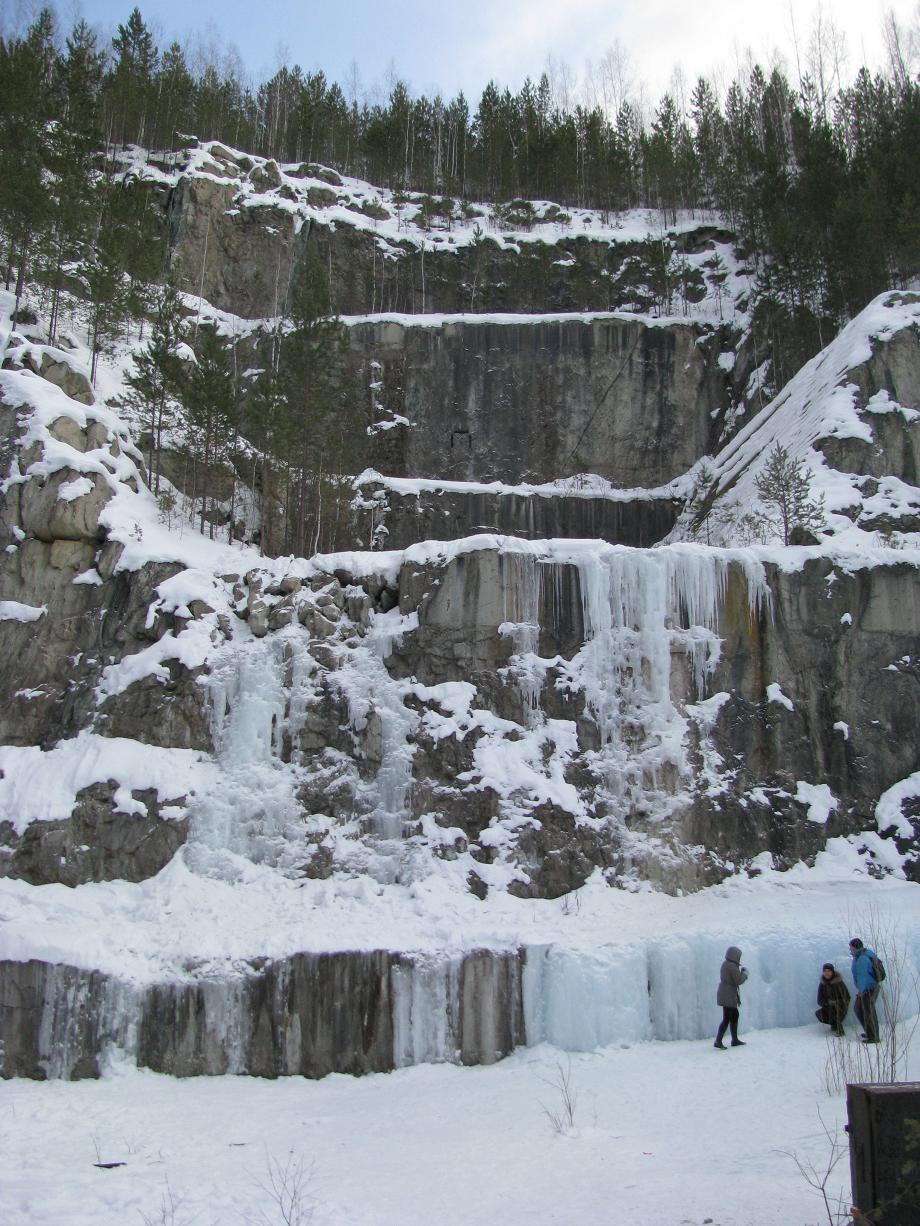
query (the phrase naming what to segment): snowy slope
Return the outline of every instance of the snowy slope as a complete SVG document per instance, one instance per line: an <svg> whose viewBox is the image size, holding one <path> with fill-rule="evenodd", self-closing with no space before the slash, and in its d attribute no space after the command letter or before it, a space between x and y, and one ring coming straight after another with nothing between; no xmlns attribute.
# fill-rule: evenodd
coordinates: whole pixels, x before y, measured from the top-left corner
<svg viewBox="0 0 920 1226"><path fill-rule="evenodd" d="M867 368L878 353L877 381L883 374L888 352L900 340L906 347L915 346L920 320L920 295L891 291L878 297L847 325L829 345L803 367L778 394L708 463L716 497L702 537L714 544L739 541L739 513L752 509L762 512L755 484L772 448L780 443L794 459L803 461L811 477L812 497L826 500L826 534L836 548L873 555L878 547L901 546L913 551L920 541L916 528L920 489L896 471L896 457L884 454L880 430L889 417L910 437L915 437L919 411L911 405L900 405L883 386L872 395L866 395ZM841 471L825 453L835 445L852 441L865 445L866 466ZM904 520L909 528L883 540L871 524ZM690 522L687 516L671 535L676 540L686 533ZM876 474L872 462L881 466Z"/></svg>

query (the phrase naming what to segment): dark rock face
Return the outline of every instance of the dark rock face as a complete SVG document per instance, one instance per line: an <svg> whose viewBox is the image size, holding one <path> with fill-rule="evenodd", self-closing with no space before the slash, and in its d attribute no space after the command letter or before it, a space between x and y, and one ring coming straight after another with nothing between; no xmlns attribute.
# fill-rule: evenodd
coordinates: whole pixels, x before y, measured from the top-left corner
<svg viewBox="0 0 920 1226"><path fill-rule="evenodd" d="M883 343L877 343L870 359L848 373L848 378L857 388L856 405L863 422L871 433L871 439L853 437L820 439L818 446L830 466L844 473L857 475L860 493L866 498L876 494L887 478L894 477L912 487L920 486L920 372L917 360L917 337L910 329L903 329ZM893 531L912 532L920 531L920 497L915 494L904 499L905 506L880 514L849 512L865 530L881 532L885 537Z"/></svg>
<svg viewBox="0 0 920 1226"><path fill-rule="evenodd" d="M123 463L126 446L92 410L70 418L65 412L48 426L46 440L22 444L16 412L3 405L0 412L12 442L8 462L18 453L18 479L10 482L0 502L0 523L10 543L0 554L0 601L12 603L0 621L0 745L49 749L90 729L103 736L129 738L143 745L208 751L212 746L206 695L196 672L171 659L156 672L108 693L105 684L107 671L182 628L177 617L158 611L158 587L183 569L180 565L151 563L136 570L117 570L124 547L107 537L99 518L116 485L95 474L92 482L66 467L46 476L41 461L44 445L57 441L79 452L94 451L113 470L134 472L123 480L137 482L139 470ZM174 814L163 818L156 794L140 790L131 799L132 815L118 810L114 782L101 779L78 792L71 817L43 813L18 836L19 813L0 813L0 874L39 884L57 882L73 886L89 881L120 879L136 881L156 874L186 839L185 796L168 798Z"/></svg>
<svg viewBox="0 0 920 1226"><path fill-rule="evenodd" d="M134 572L123 572L103 584L74 584L74 577L99 563L103 550L82 543L25 541L15 553L0 560L0 599L21 599L24 594L48 611L35 622L0 621L0 647L5 663L0 689L0 744L46 746L75 735L93 722L109 736L130 737L144 744L206 750L212 746L205 695L194 674L171 661L168 680L146 677L100 703L96 691L105 668L146 647L156 639L157 631L146 626L148 610L155 598L157 585L178 570L174 566L151 565ZM147 843L148 834L115 833L109 830L115 845ZM28 839L48 837L57 846L53 823L46 823ZM109 875L135 879L124 858L120 859L125 872L110 871ZM58 832L65 841L79 845L81 836ZM99 819L97 805L95 817L80 819L94 828ZM172 844L173 830L164 835L164 846ZM34 864L34 847L27 858Z"/></svg>
<svg viewBox="0 0 920 1226"><path fill-rule="evenodd" d="M378 951L370 953L297 955L241 982L229 982L156 985L148 991L144 1001L137 1055L139 1065L180 1076L242 1072L265 1077L295 1074L318 1077L334 1072L358 1074L393 1068L393 1037L389 975L391 955Z"/></svg>
<svg viewBox="0 0 920 1226"><path fill-rule="evenodd" d="M427 1018L411 1016L420 1001L400 990L417 973L430 976L431 967L416 967L411 956L384 951L301 954L267 965L245 978L168 983L134 991L99 973L38 962L0 962L0 1074L5 1076L85 1078L98 1076L106 1051L113 1045L135 1058L139 1066L178 1076L217 1075L229 1072L268 1077L297 1074L314 1078L337 1072L356 1074L387 1071L411 1060L423 1044L426 1057L472 1064L492 1063L525 1041L521 984L522 952L473 951L454 965L445 962L437 972L449 986L450 1025L445 1049L434 1049L424 1032Z"/></svg>
<svg viewBox="0 0 920 1226"><path fill-rule="evenodd" d="M365 515L359 531L361 539L384 541L387 548L404 549L420 540L452 540L482 532L506 534L534 540L554 538L598 539L634 547L648 547L661 541L674 526L682 503L672 498L617 499L572 492L549 495L440 488L407 493L375 481L363 484L360 490Z"/></svg>
<svg viewBox="0 0 920 1226"><path fill-rule="evenodd" d="M311 217L297 230L291 212L269 198L252 208L235 200L241 182L184 175L166 204L173 274L180 289L203 297L217 308L252 319L278 315L298 265L309 249L329 272L332 310L345 315L373 313L558 312L609 311L628 301L634 310L651 311L657 305L648 287L656 254L650 244L638 242L612 243L583 236L562 237L556 245L523 239L504 248L487 233L477 243L457 247L449 234L433 235L426 251L408 239L381 244L377 233L336 220L334 227ZM730 235L702 225L696 233L673 237L674 249L704 249L716 240L730 240ZM313 187L309 203L319 207L336 204L336 193Z"/></svg>
<svg viewBox="0 0 920 1226"><path fill-rule="evenodd" d="M720 710L714 736L733 778L729 795L696 806L687 835L728 860L748 859L758 846L771 851L781 866L815 855L829 837L874 828L875 806L882 792L920 768L920 750L911 731L920 717L920 687L917 682L916 616L920 608L920 581L916 568L908 565L880 566L846 573L819 559L796 573L771 569L772 617L763 614L757 627L738 618L730 625L723 660L713 686L733 689L732 700ZM799 781L828 785L836 803L826 823L807 819L807 804L796 796ZM776 682L794 709L766 698L766 686ZM750 797L756 788L769 798L769 803Z"/></svg>
<svg viewBox="0 0 920 1226"><path fill-rule="evenodd" d="M98 1056L107 1037L105 1011L106 977L100 972L33 961L27 962L0 962L0 1075L6 1078L20 1076L41 1080L51 1077L78 1079L99 1076Z"/></svg>
<svg viewBox="0 0 920 1226"><path fill-rule="evenodd" d="M288 211L274 207L231 211L238 184L199 177L184 177L170 196L167 213L172 250L172 270L178 288L203 297L217 307L251 319L276 315L283 309L296 246L293 219Z"/></svg>
<svg viewBox="0 0 920 1226"><path fill-rule="evenodd" d="M606 319L511 323L450 321L437 328L388 322L355 324L350 331L353 350L373 356L388 413L405 417L411 425L385 431L383 456L371 456L372 465L385 473L467 481L545 482L585 472L597 473L619 488L657 488L688 469L711 448L714 410L728 404L725 374L699 343L701 331L692 325L651 326L620 316Z"/></svg>
<svg viewBox="0 0 920 1226"><path fill-rule="evenodd" d="M488 784L476 786L475 754L481 731L475 726L450 744L427 738L424 722L416 737L414 811L433 813L446 831L461 831L473 858L491 864L495 854L481 836L511 811L530 820L517 826L511 858L524 872L509 888L526 896L553 897L578 887L597 866L617 878L636 875L667 889L695 889L741 870L766 850L779 868L813 858L830 837L874 829L877 800L895 783L920 769L920 752L911 731L920 717L916 626L920 578L911 565L876 566L846 574L820 558L791 573L770 568L762 606L752 611L746 577L732 565L713 616L722 645L718 662L701 689L680 640L681 609L661 613L659 635L671 657L670 698L675 718L685 724L685 762L661 763L657 782L638 780L616 801L605 784L599 748L607 737L595 696L581 690L567 664L582 652L587 637L585 577L578 568L487 550L458 556L441 568L404 568L400 586L403 611L418 609L419 627L395 650L388 667L430 686L463 681L475 686L474 706L514 725L505 733L510 751L528 726L528 697L515 663L520 647L508 625L534 623L529 642L544 663L535 703L548 718L571 721L579 747L566 758L565 777L590 809L587 820L553 804L498 797ZM624 751L641 755L651 732L642 728L642 709L623 708ZM710 695L723 695L710 715L696 705Z"/></svg>
<svg viewBox="0 0 920 1226"><path fill-rule="evenodd" d="M188 827L187 819L169 820L162 817L156 794L149 790L133 792L132 798L146 807L146 815L120 813L114 801L115 784L95 784L80 791L72 816L68 820L33 821L18 838L10 821L0 821L0 876L19 878L36 885L54 883L75 886L91 881L123 880L140 881L156 875L170 860L186 839Z"/></svg>

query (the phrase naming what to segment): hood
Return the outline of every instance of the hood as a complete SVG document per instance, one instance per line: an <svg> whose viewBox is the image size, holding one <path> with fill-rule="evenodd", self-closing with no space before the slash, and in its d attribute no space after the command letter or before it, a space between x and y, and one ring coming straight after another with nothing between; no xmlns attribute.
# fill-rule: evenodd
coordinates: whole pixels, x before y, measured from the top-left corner
<svg viewBox="0 0 920 1226"><path fill-rule="evenodd" d="M740 963L741 955L741 951L738 947L732 946L726 950L725 959L732 962Z"/></svg>

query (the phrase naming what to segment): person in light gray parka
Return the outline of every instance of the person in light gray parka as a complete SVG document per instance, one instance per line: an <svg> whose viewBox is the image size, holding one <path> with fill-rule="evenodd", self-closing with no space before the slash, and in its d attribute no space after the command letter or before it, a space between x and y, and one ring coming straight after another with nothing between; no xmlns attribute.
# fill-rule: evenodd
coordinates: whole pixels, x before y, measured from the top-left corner
<svg viewBox="0 0 920 1226"><path fill-rule="evenodd" d="M715 1048L724 1050L723 1038L729 1027L731 1032L731 1043L732 1047L745 1045L738 1037L738 1027L740 1003L740 986L748 979L747 970L740 965L741 953L739 948L733 946L728 948L720 970L720 982L717 994L717 1004L723 1008L723 1015L714 1044Z"/></svg>

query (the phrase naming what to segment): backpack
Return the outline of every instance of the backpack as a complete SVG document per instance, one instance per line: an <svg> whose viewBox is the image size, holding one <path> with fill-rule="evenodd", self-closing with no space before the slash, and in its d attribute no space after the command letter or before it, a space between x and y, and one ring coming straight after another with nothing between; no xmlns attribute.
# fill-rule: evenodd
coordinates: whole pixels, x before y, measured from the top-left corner
<svg viewBox="0 0 920 1226"><path fill-rule="evenodd" d="M877 955L873 955L870 960L872 972L877 984L881 984L886 978L886 971L881 959Z"/></svg>

